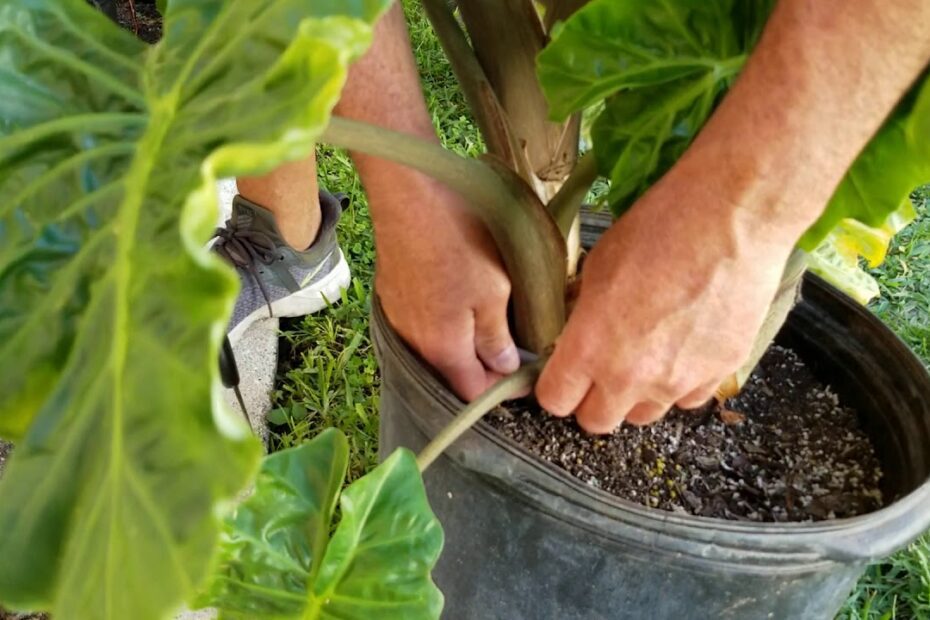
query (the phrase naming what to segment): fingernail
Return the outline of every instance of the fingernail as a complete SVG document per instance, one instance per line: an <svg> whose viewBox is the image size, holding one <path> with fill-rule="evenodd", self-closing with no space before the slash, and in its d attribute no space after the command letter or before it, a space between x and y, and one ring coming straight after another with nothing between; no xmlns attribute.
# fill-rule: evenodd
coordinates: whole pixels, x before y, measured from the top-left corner
<svg viewBox="0 0 930 620"><path fill-rule="evenodd" d="M496 356L493 361L493 367L492 369L503 374L508 374L514 372L520 368L520 356L515 346L511 346L506 349Z"/></svg>

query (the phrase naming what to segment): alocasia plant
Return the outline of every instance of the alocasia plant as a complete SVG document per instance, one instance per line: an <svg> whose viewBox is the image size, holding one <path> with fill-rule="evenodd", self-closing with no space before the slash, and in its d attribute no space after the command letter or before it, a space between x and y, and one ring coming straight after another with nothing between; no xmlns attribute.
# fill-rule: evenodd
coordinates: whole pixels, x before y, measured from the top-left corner
<svg viewBox="0 0 930 620"><path fill-rule="evenodd" d="M593 146L600 171L611 180L609 203L618 216L671 167L693 140L739 72L757 40L774 2L680 0L658 3L594 0L552 31L553 41L539 57L539 76L557 120L595 105L605 106L592 127ZM798 243L800 248L813 254L811 267L864 302L877 289L869 277L858 269L858 257L863 254L873 266L883 259L890 237L915 215L907 196L915 187L930 180L930 80L926 79L904 100L860 156L821 217Z"/></svg>
<svg viewBox="0 0 930 620"><path fill-rule="evenodd" d="M0 485L0 601L11 607L49 609L56 618L158 619L177 606L205 579L217 538L215 503L242 488L257 464L259 447L243 424L218 404L217 351L236 291L235 277L203 248L218 215L213 185L216 177L262 172L309 153L338 96L349 64L370 43L372 23L390 2L386 0L331 1L281 0L173 0L167 4L163 41L149 49L81 0L20 0L0 5L0 331L0 434L17 442L16 452Z"/></svg>
<svg viewBox="0 0 930 620"><path fill-rule="evenodd" d="M494 237L513 279L515 331L523 345L545 355L565 320L565 283L574 273L574 218L598 170L612 179L609 199L619 214L670 167L690 143L741 69L775 0L664 0L542 0L501 7L491 0L471 0L461 13L469 38L444 0L424 0L494 156L486 161L465 160L429 142L349 121L329 122L349 64L370 42L372 25L391 0L173 0L157 3L165 16L163 41L147 48L79 0L20 0L0 5L0 395L0 435L18 444L0 488L0 602L17 608L48 608L56 618L161 619L200 588L212 566L217 537L216 506L246 484L258 461L258 446L220 403L215 358L236 288L233 276L203 248L217 215L213 185L217 177L260 173L309 154L317 137L423 169L469 197ZM225 526L219 572L199 602L218 606L227 617L431 618L438 615L442 599L428 578L443 538L426 502L412 455L401 451L342 494L342 520L330 539L329 528L345 466L345 439L333 431L298 449L268 457L254 494ZM891 232L908 218L906 194L930 175L930 81L925 79L903 103L856 163L821 219L800 242L818 269L865 291L863 280L847 277L860 255L880 261ZM542 361L521 370L479 399L421 457L422 468L492 404L531 385ZM603 109L593 128L594 152L576 161L580 112L593 106Z"/></svg>
<svg viewBox="0 0 930 620"><path fill-rule="evenodd" d="M217 607L225 618L363 619L404 620L437 618L442 608L443 597L429 577L441 549L443 536L438 522L429 507L412 452L399 450L373 471L340 493L341 521L330 537L331 523L347 468L348 443L343 433L331 428L306 444L266 457L253 494L228 521L223 536L220 572L200 603Z"/></svg>

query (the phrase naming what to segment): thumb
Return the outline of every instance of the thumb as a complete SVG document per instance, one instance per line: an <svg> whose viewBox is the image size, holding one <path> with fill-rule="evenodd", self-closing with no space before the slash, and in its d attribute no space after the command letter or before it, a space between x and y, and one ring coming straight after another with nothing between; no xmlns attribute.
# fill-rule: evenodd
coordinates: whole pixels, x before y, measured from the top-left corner
<svg viewBox="0 0 930 620"><path fill-rule="evenodd" d="M520 358L515 344L511 335L507 319L506 302L501 306L484 307L475 310L475 349L479 358L489 370L504 375L512 373L520 368Z"/></svg>

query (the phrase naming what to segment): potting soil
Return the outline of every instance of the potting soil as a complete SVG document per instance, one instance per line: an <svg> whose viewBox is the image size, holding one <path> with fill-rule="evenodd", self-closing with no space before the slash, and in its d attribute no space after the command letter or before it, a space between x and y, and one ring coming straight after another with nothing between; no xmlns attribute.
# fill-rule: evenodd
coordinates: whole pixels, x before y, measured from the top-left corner
<svg viewBox="0 0 930 620"><path fill-rule="evenodd" d="M661 422L643 428L625 424L608 436L587 435L572 418L560 419L545 414L529 401L512 402L486 416L489 423L539 457L562 468L588 485L649 507L701 516L754 521L814 521L849 517L880 509L883 500L879 485L882 472L872 444L860 427L854 409L844 405L830 388L820 383L793 351L773 345L739 395L721 407L715 404L693 411L672 410Z"/></svg>

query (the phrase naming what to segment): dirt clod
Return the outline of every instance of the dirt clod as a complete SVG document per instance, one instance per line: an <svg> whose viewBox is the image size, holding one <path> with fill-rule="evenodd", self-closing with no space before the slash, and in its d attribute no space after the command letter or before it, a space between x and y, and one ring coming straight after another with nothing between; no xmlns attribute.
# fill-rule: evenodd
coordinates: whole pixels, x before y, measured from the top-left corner
<svg viewBox="0 0 930 620"><path fill-rule="evenodd" d="M740 412L734 411L725 407L721 407L719 413L721 421L726 425L732 426L733 425L737 425L742 423L746 420L746 416Z"/></svg>
<svg viewBox="0 0 930 620"><path fill-rule="evenodd" d="M695 515L749 521L812 521L851 517L881 508L880 466L868 437L861 431L854 410L840 403L834 391L818 382L794 352L773 345L741 393L719 408L715 403L697 411L672 410L662 422L643 428L624 425L607 437L586 435L572 419L564 420L542 414L536 406L524 401L507 404L508 414L492 413L487 417L490 424L544 460L557 465L589 485L646 506Z"/></svg>

